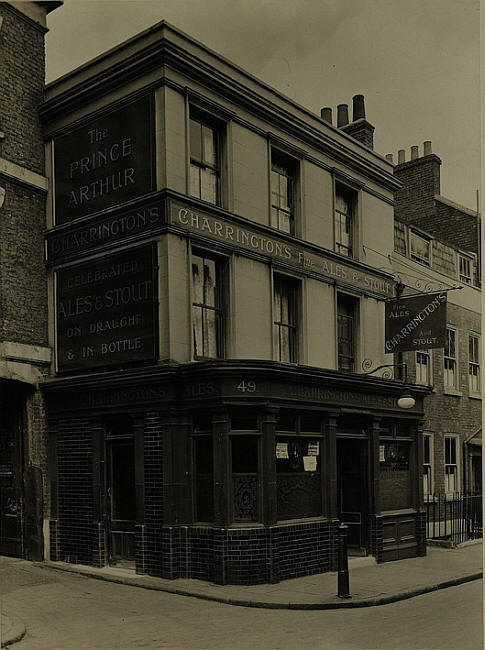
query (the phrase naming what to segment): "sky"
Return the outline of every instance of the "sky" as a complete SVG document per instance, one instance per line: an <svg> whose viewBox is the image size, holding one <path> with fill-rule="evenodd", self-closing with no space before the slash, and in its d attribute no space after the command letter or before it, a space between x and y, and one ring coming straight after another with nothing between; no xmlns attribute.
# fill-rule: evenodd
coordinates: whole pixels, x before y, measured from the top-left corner
<svg viewBox="0 0 485 650"><path fill-rule="evenodd" d="M367 120L375 126L374 149L382 155L393 152L396 163L398 149L405 149L408 161L411 145L418 145L421 157L424 141L431 140L433 150L441 159L441 195L473 210L477 205L476 193L480 185L480 0L65 0L64 5L48 15L48 33L46 39L46 81L51 81L163 19L317 114L323 106L333 107L335 124L337 104L352 104L353 94L365 95Z"/></svg>

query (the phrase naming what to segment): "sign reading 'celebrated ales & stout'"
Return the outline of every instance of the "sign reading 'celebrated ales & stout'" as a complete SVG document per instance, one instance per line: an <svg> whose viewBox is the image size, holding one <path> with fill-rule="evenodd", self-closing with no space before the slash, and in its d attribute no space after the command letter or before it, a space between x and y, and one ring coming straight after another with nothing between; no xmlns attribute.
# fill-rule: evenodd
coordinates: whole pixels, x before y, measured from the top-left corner
<svg viewBox="0 0 485 650"><path fill-rule="evenodd" d="M82 370L156 358L158 338L157 318L158 296L156 248L150 244L126 251L60 270L56 272L56 342L57 368L59 372Z"/></svg>
<svg viewBox="0 0 485 650"><path fill-rule="evenodd" d="M437 292L424 295L410 296L387 301L385 305L385 352L388 353L438 348L444 347L446 334L446 293Z"/></svg>
<svg viewBox="0 0 485 650"><path fill-rule="evenodd" d="M55 224L61 224L138 197L154 189L153 184L153 116L151 96L146 96L127 105L96 118L64 135L54 139L55 214Z"/></svg>

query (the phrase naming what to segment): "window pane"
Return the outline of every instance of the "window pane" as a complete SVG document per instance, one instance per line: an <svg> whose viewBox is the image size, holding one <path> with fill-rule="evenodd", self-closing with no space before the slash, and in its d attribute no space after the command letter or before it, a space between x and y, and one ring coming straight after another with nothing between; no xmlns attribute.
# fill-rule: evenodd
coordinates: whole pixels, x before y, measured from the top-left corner
<svg viewBox="0 0 485 650"><path fill-rule="evenodd" d="M203 301L206 306L216 306L216 265L215 261L208 259L204 259L204 290Z"/></svg>
<svg viewBox="0 0 485 650"><path fill-rule="evenodd" d="M192 256L192 271L193 293L193 302L195 303L202 304L204 301L204 264L203 259L197 256Z"/></svg>
<svg viewBox="0 0 485 650"><path fill-rule="evenodd" d="M203 125L202 128L203 152L203 162L210 165L214 167L218 167L217 154L217 140L216 142L217 135L215 131L207 126Z"/></svg>
<svg viewBox="0 0 485 650"><path fill-rule="evenodd" d="M190 153L191 157L201 162L202 158L201 130L201 124L193 119L190 119Z"/></svg>
<svg viewBox="0 0 485 650"><path fill-rule="evenodd" d="M204 318L203 325L203 341L204 349L203 356L212 358L216 358L218 355L217 345L218 337L217 333L218 325L218 316L217 312L205 308L203 318Z"/></svg>
<svg viewBox="0 0 485 650"><path fill-rule="evenodd" d="M241 436L231 436L232 452L232 473L258 473L258 437L245 435Z"/></svg>
<svg viewBox="0 0 485 650"><path fill-rule="evenodd" d="M193 334L194 356L203 356L203 341L202 320L203 308L199 307L193 306L192 312L193 328Z"/></svg>
<svg viewBox="0 0 485 650"><path fill-rule="evenodd" d="M288 328L280 326L279 330L280 336L280 351L279 360L285 362L290 362L291 360L290 334L290 330Z"/></svg>
<svg viewBox="0 0 485 650"><path fill-rule="evenodd" d="M283 211L279 211L279 223L278 228L283 232L291 233L291 223L290 214L287 213Z"/></svg>
<svg viewBox="0 0 485 650"><path fill-rule="evenodd" d="M190 166L190 186L189 191L190 195L201 199L200 188L200 168L192 163Z"/></svg>
<svg viewBox="0 0 485 650"><path fill-rule="evenodd" d="M201 182L201 194L200 198L208 202L213 203L217 203L217 176L215 172L209 169L200 168Z"/></svg>

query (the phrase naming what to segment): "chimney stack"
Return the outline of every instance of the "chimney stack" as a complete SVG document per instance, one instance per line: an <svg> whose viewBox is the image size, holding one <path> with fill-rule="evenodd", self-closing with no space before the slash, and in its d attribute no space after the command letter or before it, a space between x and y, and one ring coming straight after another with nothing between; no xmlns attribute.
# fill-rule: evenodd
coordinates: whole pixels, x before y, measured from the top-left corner
<svg viewBox="0 0 485 650"><path fill-rule="evenodd" d="M349 125L348 122L347 105L339 105L345 107L346 121L338 124L338 127L368 148L373 150L373 140L374 126L369 123L366 119L365 114L364 95L355 95L353 98L353 120Z"/></svg>
<svg viewBox="0 0 485 650"><path fill-rule="evenodd" d="M330 124L332 124L332 108L330 107L325 107L320 110L321 119L324 121Z"/></svg>
<svg viewBox="0 0 485 650"><path fill-rule="evenodd" d="M354 122L360 119L365 119L365 113L364 96L360 94L353 97L353 120Z"/></svg>
<svg viewBox="0 0 485 650"><path fill-rule="evenodd" d="M337 107L337 127L340 128L347 125L349 123L348 114L348 105L346 104L339 104Z"/></svg>
<svg viewBox="0 0 485 650"><path fill-rule="evenodd" d="M393 162L393 154L391 153L387 153L385 157L389 162L393 164L394 160Z"/></svg>
<svg viewBox="0 0 485 650"><path fill-rule="evenodd" d="M419 151L418 146L414 145L416 146L411 146L411 160L415 160L419 158Z"/></svg>
<svg viewBox="0 0 485 650"><path fill-rule="evenodd" d="M432 145L431 141L425 141L424 144L424 156L426 156L432 154Z"/></svg>
<svg viewBox="0 0 485 650"><path fill-rule="evenodd" d="M398 164L401 164L405 162L405 151L404 149L400 149L399 151L398 149Z"/></svg>

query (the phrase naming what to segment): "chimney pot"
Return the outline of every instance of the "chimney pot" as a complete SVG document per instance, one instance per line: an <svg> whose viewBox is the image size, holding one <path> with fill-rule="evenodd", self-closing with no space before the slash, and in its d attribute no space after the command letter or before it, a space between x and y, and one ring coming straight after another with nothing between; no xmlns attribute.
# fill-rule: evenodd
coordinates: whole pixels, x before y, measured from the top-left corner
<svg viewBox="0 0 485 650"><path fill-rule="evenodd" d="M391 153L387 153L385 157L389 162L393 163L393 154Z"/></svg>
<svg viewBox="0 0 485 650"><path fill-rule="evenodd" d="M320 112L321 118L324 121L330 124L332 124L332 108L328 107L323 107Z"/></svg>
<svg viewBox="0 0 485 650"><path fill-rule="evenodd" d="M398 164L404 163L405 161L405 151L404 149L400 149L399 151L398 149Z"/></svg>
<svg viewBox="0 0 485 650"><path fill-rule="evenodd" d="M337 127L339 128L348 124L349 121L348 116L348 105L346 104L339 104L337 107Z"/></svg>
<svg viewBox="0 0 485 650"><path fill-rule="evenodd" d="M414 145L416 146L411 146L411 160L415 160L419 158L419 151L418 146Z"/></svg>
<svg viewBox="0 0 485 650"><path fill-rule="evenodd" d="M353 121L360 119L365 119L365 110L364 95L360 94L353 97Z"/></svg>
<svg viewBox="0 0 485 650"><path fill-rule="evenodd" d="M432 142L430 141L425 141L424 144L424 156L426 156L432 154Z"/></svg>

